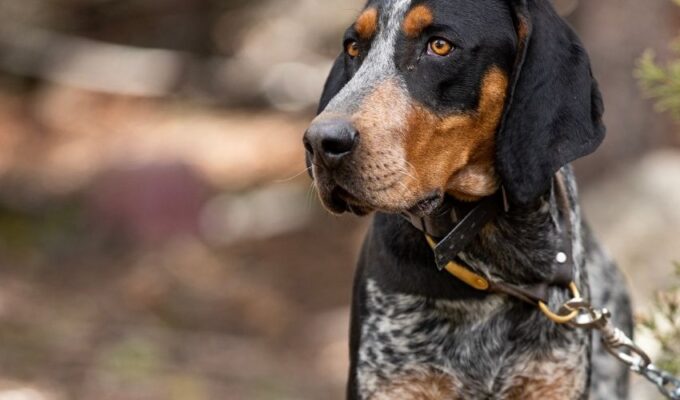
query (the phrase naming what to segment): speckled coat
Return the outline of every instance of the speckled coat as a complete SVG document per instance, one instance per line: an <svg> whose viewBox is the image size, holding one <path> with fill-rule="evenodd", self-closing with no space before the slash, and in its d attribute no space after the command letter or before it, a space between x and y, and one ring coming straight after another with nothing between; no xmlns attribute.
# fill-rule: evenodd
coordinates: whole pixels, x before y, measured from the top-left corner
<svg viewBox="0 0 680 400"><path fill-rule="evenodd" d="M504 187L511 209L488 224L460 256L478 275L520 286L549 281L555 269L557 246L566 235L572 238L575 282L594 305L611 309L616 325L631 333L631 314L625 284L619 272L594 239L579 210L576 186L569 163L595 151L604 138L603 103L587 54L574 31L556 13L549 0L370 0L343 38L344 51L337 57L323 91L318 114L303 137L307 162L323 205L333 213L351 212L361 215L377 212L362 251L354 289L351 335L351 365L348 388L349 400L520 399L623 399L628 392L626 368L608 357L589 333L552 323L534 307L507 296L478 292L436 268L432 252L423 235L398 214L404 212L421 217L429 215L448 198L472 203L494 195ZM552 184L556 173L561 170L568 187L569 211L560 211ZM564 289L552 288L549 306L557 309L569 296Z"/></svg>
<svg viewBox="0 0 680 400"><path fill-rule="evenodd" d="M431 251L421 233L399 216L379 214L375 219L363 249L355 284L351 336L351 366L348 399L585 399L589 397L596 399L623 399L627 396L628 378L625 367L617 364L587 332L555 324L531 306L502 295L480 293L436 269ZM548 195L531 207L513 210L488 226L462 256L476 272L509 282L527 283L543 280L553 272L557 238L565 232L553 194ZM584 295L613 312L616 324L630 334L632 328L630 306L625 283L615 266L594 240L590 230L582 220L572 173L565 167L572 207L568 220L572 225L576 280ZM552 308L556 308L566 300L569 293L556 287L550 294Z"/></svg>

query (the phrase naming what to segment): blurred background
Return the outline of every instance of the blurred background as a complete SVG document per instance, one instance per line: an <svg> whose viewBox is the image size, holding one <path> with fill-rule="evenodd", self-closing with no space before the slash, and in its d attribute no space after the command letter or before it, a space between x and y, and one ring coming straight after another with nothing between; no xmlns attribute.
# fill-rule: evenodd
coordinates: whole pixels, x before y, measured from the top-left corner
<svg viewBox="0 0 680 400"><path fill-rule="evenodd" d="M341 34L364 5L362 0L0 0L0 400L123 399L163 399L292 400L341 398L346 374L348 306L354 263L368 220L327 215L321 208L304 169L301 136L312 115L332 59L341 49ZM586 216L630 279L638 312L648 316L639 336L643 346L672 364L669 348L678 343L669 323L655 324L654 315L666 316L658 300L674 301L673 262L680 259L680 133L670 114L680 109L680 66L663 64L674 60L672 44L680 26L680 7L667 0L555 0L555 4L583 38L606 99L609 136L601 151L577 164ZM637 380L634 399L657 399L654 389Z"/></svg>

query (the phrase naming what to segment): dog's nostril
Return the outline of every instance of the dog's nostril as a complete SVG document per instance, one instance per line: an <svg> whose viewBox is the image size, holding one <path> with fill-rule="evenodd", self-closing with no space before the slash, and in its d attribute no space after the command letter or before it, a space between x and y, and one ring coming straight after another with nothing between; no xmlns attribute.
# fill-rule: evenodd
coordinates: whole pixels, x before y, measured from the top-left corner
<svg viewBox="0 0 680 400"><path fill-rule="evenodd" d="M326 138L321 142L321 146L326 154L331 155L338 156L350 152L354 146L354 140L356 135L349 133L343 132L340 136Z"/></svg>
<svg viewBox="0 0 680 400"><path fill-rule="evenodd" d="M339 166L346 156L351 153L359 140L359 134L349 119L341 118L335 119L326 119L313 123L306 133L303 141L309 155L313 155L315 160L327 167L333 168Z"/></svg>
<svg viewBox="0 0 680 400"><path fill-rule="evenodd" d="M327 155L336 156L342 155L350 152L353 148L356 142L357 134L353 128L347 126L334 133L333 135L327 135L322 139L321 144L322 149Z"/></svg>
<svg viewBox="0 0 680 400"><path fill-rule="evenodd" d="M306 135L305 136L303 139L303 144L306 151L311 155L313 155L314 154L314 150L312 145L310 141Z"/></svg>

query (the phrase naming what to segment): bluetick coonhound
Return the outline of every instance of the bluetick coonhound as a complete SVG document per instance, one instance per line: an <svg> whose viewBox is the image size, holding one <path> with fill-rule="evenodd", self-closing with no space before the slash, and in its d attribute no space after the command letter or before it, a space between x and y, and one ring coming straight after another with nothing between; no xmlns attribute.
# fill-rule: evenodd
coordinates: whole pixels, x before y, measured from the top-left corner
<svg viewBox="0 0 680 400"><path fill-rule="evenodd" d="M626 399L629 379L625 367L607 359L603 348L587 332L552 322L535 304L555 309L570 297L569 281L596 304L610 308L617 324L630 334L632 321L629 298L620 272L594 239L580 212L574 177L569 163L594 151L604 139L602 100L585 50L574 32L556 13L548 0L371 0L344 36L344 50L335 62L324 89L318 115L304 135L307 162L324 206L333 213L376 214L361 254L354 287L350 339L351 364L347 393L348 400L420 399Z"/></svg>

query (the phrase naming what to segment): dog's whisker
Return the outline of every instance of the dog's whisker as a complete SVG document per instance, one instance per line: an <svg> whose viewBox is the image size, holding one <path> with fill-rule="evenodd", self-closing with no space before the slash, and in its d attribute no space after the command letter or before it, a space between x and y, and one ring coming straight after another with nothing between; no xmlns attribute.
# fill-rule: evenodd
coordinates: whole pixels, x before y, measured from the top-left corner
<svg viewBox="0 0 680 400"><path fill-rule="evenodd" d="M401 181L397 181L398 185L404 190L402 191L404 192L400 193L400 197L402 197L408 193L409 191L408 186L407 188L406 184Z"/></svg>
<svg viewBox="0 0 680 400"><path fill-rule="evenodd" d="M307 190L306 198L307 206L307 210L311 210L313 202L315 191L317 190L316 186L314 182L312 182Z"/></svg>
<svg viewBox="0 0 680 400"><path fill-rule="evenodd" d="M416 169L414 165L410 162L408 160L404 159L405 164L414 171L416 171Z"/></svg>
<svg viewBox="0 0 680 400"><path fill-rule="evenodd" d="M417 179L410 173L406 171L402 170L395 171L401 174L412 179L412 180L417 181Z"/></svg>
<svg viewBox="0 0 680 400"><path fill-rule="evenodd" d="M405 191L401 194L404 195L409 192L407 185L400 181L398 183L404 190ZM424 213L425 211L421 204L418 204L416 205L421 212Z"/></svg>
<svg viewBox="0 0 680 400"><path fill-rule="evenodd" d="M279 184L283 183L287 183L310 171L312 167L311 166L306 168L300 172L291 177L279 180L275 180L274 183Z"/></svg>
<svg viewBox="0 0 680 400"><path fill-rule="evenodd" d="M416 181L418 180L411 172L402 168L397 171L398 172ZM412 171L416 171L416 169L411 162L407 161L409 160L403 159L406 164L411 170Z"/></svg>

